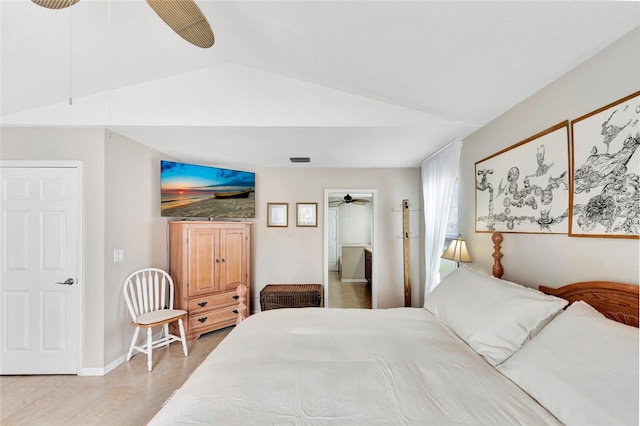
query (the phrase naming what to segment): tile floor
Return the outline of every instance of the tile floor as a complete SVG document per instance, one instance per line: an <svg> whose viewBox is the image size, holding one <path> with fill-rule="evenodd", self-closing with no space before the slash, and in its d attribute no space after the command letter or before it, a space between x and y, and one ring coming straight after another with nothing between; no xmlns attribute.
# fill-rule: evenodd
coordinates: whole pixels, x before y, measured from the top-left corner
<svg viewBox="0 0 640 426"><path fill-rule="evenodd" d="M233 328L229 327L203 335L199 339L189 342L189 356L185 358L180 344L174 343L167 349L155 350L153 372L147 372L145 354L137 354L127 363L122 364L103 377L65 375L27 376L0 376L0 422L2 426L24 425L55 426L59 425L70 426L78 425L125 426L145 425L172 393L183 384L192 372ZM371 287L365 283L341 283L337 272L330 272L330 306L344 308L371 308Z"/></svg>
<svg viewBox="0 0 640 426"><path fill-rule="evenodd" d="M368 283L341 282L339 276L339 272L329 271L329 306L339 308L364 308L371 309L371 287Z"/></svg>
<svg viewBox="0 0 640 426"><path fill-rule="evenodd" d="M156 350L153 354L154 367L152 372L147 372L145 354L134 355L130 362L122 364L104 376L96 377L65 375L33 376L0 376L0 424L4 426L21 425L70 425L134 426L146 424L171 394L182 385L192 372L233 328L229 327L203 335L198 339L189 342L189 356L185 358L180 343L173 343L168 349Z"/></svg>

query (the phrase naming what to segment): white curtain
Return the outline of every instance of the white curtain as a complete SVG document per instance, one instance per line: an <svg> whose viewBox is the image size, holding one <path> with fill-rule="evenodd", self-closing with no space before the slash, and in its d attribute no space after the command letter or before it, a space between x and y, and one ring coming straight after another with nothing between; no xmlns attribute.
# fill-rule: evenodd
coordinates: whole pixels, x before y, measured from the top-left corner
<svg viewBox="0 0 640 426"><path fill-rule="evenodd" d="M440 281L439 269L440 265L440 257L443 251L449 213L456 181L458 174L460 156L463 143L461 139L457 139L430 157L423 161L421 169L424 206L425 234L425 258L426 264L425 299Z"/></svg>

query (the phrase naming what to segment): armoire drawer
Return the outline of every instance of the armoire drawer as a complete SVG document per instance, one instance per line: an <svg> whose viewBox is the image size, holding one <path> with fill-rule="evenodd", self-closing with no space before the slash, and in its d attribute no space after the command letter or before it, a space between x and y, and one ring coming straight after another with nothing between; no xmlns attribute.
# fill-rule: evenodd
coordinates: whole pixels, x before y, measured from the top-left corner
<svg viewBox="0 0 640 426"><path fill-rule="evenodd" d="M230 306L222 308L208 310L190 314L188 318L189 330L193 331L206 328L217 326L223 323L227 323L229 325L234 324L238 315L237 310L237 306Z"/></svg>
<svg viewBox="0 0 640 426"><path fill-rule="evenodd" d="M209 309L235 305L233 306L238 306L238 297L235 291L228 291L228 292L212 294L211 295L190 299L188 302L188 312L193 313Z"/></svg>

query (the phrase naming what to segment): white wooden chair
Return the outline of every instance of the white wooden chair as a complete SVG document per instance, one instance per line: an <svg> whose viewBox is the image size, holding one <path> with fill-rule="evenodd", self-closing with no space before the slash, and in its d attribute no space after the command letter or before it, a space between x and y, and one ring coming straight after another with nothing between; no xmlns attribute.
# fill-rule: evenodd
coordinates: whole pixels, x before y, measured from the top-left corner
<svg viewBox="0 0 640 426"><path fill-rule="evenodd" d="M136 327L127 356L127 362L131 359L134 349L147 354L147 361L148 371L152 371L152 350L161 346L169 346L170 342L178 341L182 343L184 355L188 355L183 321L187 315L186 311L173 309L174 297L174 284L170 275L163 270L156 268L145 268L132 273L125 279L123 290L126 303L132 318L132 325ZM147 340L145 345L136 345L140 328L147 328ZM177 320L180 333L180 337L169 333L169 324ZM158 326L163 327L157 340L153 340L152 329Z"/></svg>

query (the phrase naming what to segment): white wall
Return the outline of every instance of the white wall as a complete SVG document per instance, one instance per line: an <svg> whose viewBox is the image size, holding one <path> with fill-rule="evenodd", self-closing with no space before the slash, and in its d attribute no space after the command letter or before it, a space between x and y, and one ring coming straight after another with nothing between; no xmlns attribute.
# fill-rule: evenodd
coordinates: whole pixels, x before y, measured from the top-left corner
<svg viewBox="0 0 640 426"><path fill-rule="evenodd" d="M373 207L370 202L365 205L349 204L341 204L338 208L338 244L370 244L372 240L372 211Z"/></svg>
<svg viewBox="0 0 640 426"><path fill-rule="evenodd" d="M85 368L102 368L105 364L103 347L105 331L104 316L105 276L105 259L104 252L105 230L105 138L103 129L34 128L10 128L2 127L1 134L0 159L5 160L78 160L83 162L83 190L84 214L83 243L84 299L84 341L83 360Z"/></svg>
<svg viewBox="0 0 640 426"><path fill-rule="evenodd" d="M490 272L493 263L491 235L486 233L475 233L475 167L476 162L562 121L572 120L630 94L640 89L640 29L636 29L600 53L465 139L461 162L462 171L459 196L460 232L466 237L477 268ZM639 284L639 241L635 239L597 238L581 238L564 235L521 234L505 233L502 247L505 278L534 287L542 283L555 287L571 282L590 280L610 280Z"/></svg>

